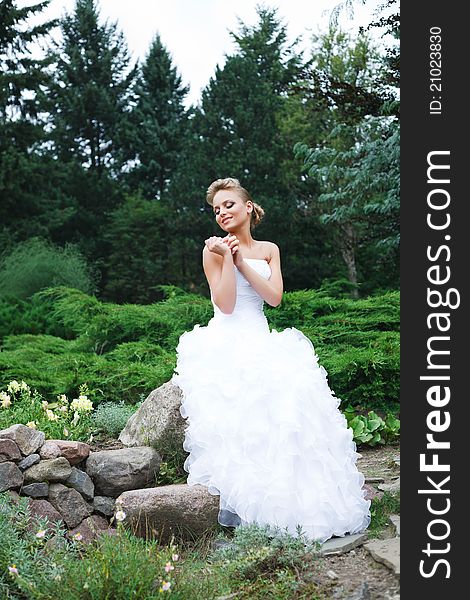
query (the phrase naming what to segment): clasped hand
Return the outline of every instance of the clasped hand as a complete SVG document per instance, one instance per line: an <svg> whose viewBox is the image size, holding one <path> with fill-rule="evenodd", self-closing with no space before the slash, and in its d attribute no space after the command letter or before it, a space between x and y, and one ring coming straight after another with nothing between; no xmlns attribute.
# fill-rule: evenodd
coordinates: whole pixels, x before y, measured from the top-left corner
<svg viewBox="0 0 470 600"><path fill-rule="evenodd" d="M213 236L205 240L206 245L210 251L223 256L229 253L233 254L232 255L235 266L239 266L243 260L239 246L239 240L235 235L229 234L223 238L217 236Z"/></svg>

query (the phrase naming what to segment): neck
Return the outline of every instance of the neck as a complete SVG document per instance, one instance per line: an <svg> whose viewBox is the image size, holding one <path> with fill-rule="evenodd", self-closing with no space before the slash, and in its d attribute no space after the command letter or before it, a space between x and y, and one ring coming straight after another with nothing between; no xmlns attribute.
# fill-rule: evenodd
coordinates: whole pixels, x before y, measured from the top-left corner
<svg viewBox="0 0 470 600"><path fill-rule="evenodd" d="M241 246L248 249L251 249L255 242L251 234L250 227L249 226L233 232L238 238Z"/></svg>

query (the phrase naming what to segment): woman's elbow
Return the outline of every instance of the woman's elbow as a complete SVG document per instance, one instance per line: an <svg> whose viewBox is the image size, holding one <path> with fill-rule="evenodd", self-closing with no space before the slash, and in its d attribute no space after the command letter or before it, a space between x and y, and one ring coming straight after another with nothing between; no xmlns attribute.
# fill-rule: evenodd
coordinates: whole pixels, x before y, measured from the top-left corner
<svg viewBox="0 0 470 600"><path fill-rule="evenodd" d="M273 298L271 302L268 302L269 305L273 307L276 307L280 305L282 301L282 293L281 295Z"/></svg>

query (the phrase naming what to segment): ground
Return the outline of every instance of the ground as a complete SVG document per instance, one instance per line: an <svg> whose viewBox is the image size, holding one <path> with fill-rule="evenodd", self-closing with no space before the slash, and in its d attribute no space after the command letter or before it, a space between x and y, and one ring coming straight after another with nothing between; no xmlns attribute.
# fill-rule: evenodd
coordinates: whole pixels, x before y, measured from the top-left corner
<svg viewBox="0 0 470 600"><path fill-rule="evenodd" d="M326 598L333 600L339 599L364 600L396 600L400 597L399 592L399 580L388 568L376 562L364 548L360 547L343 555L323 557L318 564L318 571L312 575L312 579L325 590ZM361 448L357 450L361 456L358 461L358 468L367 477L383 478L386 484L392 482L399 474L399 467L395 462L395 458L399 457L399 446L378 446L373 448ZM380 537L385 538L395 536L391 527L381 531ZM376 488L378 483L370 484Z"/></svg>

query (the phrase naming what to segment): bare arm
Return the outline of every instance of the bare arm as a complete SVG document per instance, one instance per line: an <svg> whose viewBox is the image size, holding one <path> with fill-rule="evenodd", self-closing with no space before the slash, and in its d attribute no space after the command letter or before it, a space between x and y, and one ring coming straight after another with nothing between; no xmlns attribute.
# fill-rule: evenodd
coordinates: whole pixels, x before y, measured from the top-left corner
<svg viewBox="0 0 470 600"><path fill-rule="evenodd" d="M271 256L270 260L271 276L269 280L266 280L244 261L238 261L237 268L256 291L269 305L274 307L279 305L282 299L283 289L283 283L280 262L280 254L278 246L274 243L270 243Z"/></svg>
<svg viewBox="0 0 470 600"><path fill-rule="evenodd" d="M214 242L222 238L209 238L203 250L203 267L212 295L213 301L223 313L228 314L233 313L236 301L236 278L232 254L229 247L223 242Z"/></svg>

